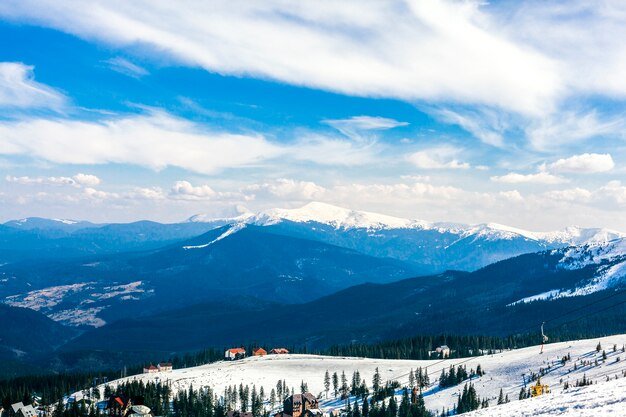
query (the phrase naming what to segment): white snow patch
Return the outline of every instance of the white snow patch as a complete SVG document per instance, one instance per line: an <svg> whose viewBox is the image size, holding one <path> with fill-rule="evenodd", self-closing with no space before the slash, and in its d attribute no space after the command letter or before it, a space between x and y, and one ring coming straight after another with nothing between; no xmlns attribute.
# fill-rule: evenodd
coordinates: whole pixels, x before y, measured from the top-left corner
<svg viewBox="0 0 626 417"><path fill-rule="evenodd" d="M183 246L183 249L187 250L192 249L198 249L205 248L216 242L225 238L239 231L246 227L247 223L238 223L228 228L229 229L213 240L205 244L199 245L187 246Z"/></svg>
<svg viewBox="0 0 626 417"><path fill-rule="evenodd" d="M66 219L51 219L54 221L62 223L68 225L77 224L78 222L78 221Z"/></svg>
<svg viewBox="0 0 626 417"><path fill-rule="evenodd" d="M83 309L77 308L60 311L49 315L50 319L73 326L85 326L100 327L105 325L107 323L96 315L107 307L93 307L95 308Z"/></svg>
<svg viewBox="0 0 626 417"><path fill-rule="evenodd" d="M44 289L31 291L25 294L14 295L6 297L5 303L12 306L29 308L38 311L51 308L62 302L64 298L71 294L83 291L88 286L94 284L94 282L88 282L82 283L49 287Z"/></svg>
<svg viewBox="0 0 626 417"><path fill-rule="evenodd" d="M546 292L532 296L524 298L512 303L511 303L506 306L513 306L518 304L527 303L540 300L547 300L557 298L561 295L561 290L551 290Z"/></svg>
<svg viewBox="0 0 626 417"><path fill-rule="evenodd" d="M139 293L143 293L146 291L142 288L143 282L141 281L137 281L126 284L111 286L103 287L103 293L92 293L91 296L99 300L103 300L126 295ZM122 297L123 300L127 298Z"/></svg>

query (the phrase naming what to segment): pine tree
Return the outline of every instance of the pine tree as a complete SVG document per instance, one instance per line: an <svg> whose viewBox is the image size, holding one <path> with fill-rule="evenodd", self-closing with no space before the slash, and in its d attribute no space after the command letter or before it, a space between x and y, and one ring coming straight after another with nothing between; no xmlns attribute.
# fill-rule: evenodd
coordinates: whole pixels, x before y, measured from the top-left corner
<svg viewBox="0 0 626 417"><path fill-rule="evenodd" d="M373 382L373 386L374 392L375 392L379 391L381 382L381 378L378 367L377 367L374 374L372 384Z"/></svg>
<svg viewBox="0 0 626 417"><path fill-rule="evenodd" d="M410 407L411 403L410 402L407 388L406 387L403 391L402 397L399 408L399 412L398 417L410 417Z"/></svg>
<svg viewBox="0 0 626 417"><path fill-rule="evenodd" d="M497 404L499 405L503 404L505 400L504 401L504 396L502 388L501 387L499 394L498 401L497 399Z"/></svg>
<svg viewBox="0 0 626 417"><path fill-rule="evenodd" d="M413 388L415 385L415 378L414 373L412 368L411 367L409 374L409 388Z"/></svg>
<svg viewBox="0 0 626 417"><path fill-rule="evenodd" d="M363 399L362 412L363 417L369 417L369 401L366 395Z"/></svg>
<svg viewBox="0 0 626 417"><path fill-rule="evenodd" d="M326 394L326 398L328 398L328 394L330 387L331 382L330 377L328 370L326 370L324 378L324 385Z"/></svg>
<svg viewBox="0 0 626 417"><path fill-rule="evenodd" d="M349 387L347 383L347 379L344 371L342 371L341 380L341 388L342 398L347 398L349 391Z"/></svg>
<svg viewBox="0 0 626 417"><path fill-rule="evenodd" d="M269 397L270 407L273 409L275 405L276 401L276 393L274 388L273 387L270 393L270 399Z"/></svg>
<svg viewBox="0 0 626 417"><path fill-rule="evenodd" d="M332 381L334 393L334 397L336 398L338 393L338 389L339 381L338 377L337 372L334 372L332 377Z"/></svg>

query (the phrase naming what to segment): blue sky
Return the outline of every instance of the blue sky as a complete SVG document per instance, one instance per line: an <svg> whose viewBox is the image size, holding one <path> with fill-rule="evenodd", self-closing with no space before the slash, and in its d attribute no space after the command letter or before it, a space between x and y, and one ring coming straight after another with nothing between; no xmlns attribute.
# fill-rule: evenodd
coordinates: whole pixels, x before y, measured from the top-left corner
<svg viewBox="0 0 626 417"><path fill-rule="evenodd" d="M220 215L240 204L254 211L272 207L296 207L313 200L411 218L471 223L494 222L536 230L551 230L575 224L626 230L626 152L625 148L626 48L626 7L620 1L576 2L479 2L440 0L376 2L246 2L176 3L161 1L8 1L0 6L0 220L31 216L74 218L105 222L144 219L178 221L197 213Z"/></svg>

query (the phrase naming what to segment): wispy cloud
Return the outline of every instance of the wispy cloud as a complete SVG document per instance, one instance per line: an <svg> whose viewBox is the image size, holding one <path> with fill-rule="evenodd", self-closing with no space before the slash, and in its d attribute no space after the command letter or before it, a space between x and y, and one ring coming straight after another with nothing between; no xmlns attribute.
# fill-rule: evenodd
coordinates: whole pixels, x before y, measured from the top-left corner
<svg viewBox="0 0 626 417"><path fill-rule="evenodd" d="M603 116L595 110L585 112L565 111L536 120L527 126L526 133L532 147L541 151L553 151L567 145L599 137L606 137L620 140L626 136L626 119L622 116Z"/></svg>
<svg viewBox="0 0 626 417"><path fill-rule="evenodd" d="M63 94L52 88L37 82L34 79L34 67L22 63L6 62L0 62L0 108L44 108L56 111L60 110L66 103L67 99Z"/></svg>
<svg viewBox="0 0 626 417"><path fill-rule="evenodd" d="M101 184L101 179L94 175L80 173L70 177L61 176L57 177L50 176L48 177L40 177L22 176L18 177L14 176L6 176L5 179L7 182L25 185L41 185L64 186L84 186L91 187Z"/></svg>
<svg viewBox="0 0 626 417"><path fill-rule="evenodd" d="M471 167L469 163L460 161L457 159L458 155L462 154L462 150L449 146L441 146L415 152L410 154L406 157L407 161L414 165L416 167L422 169L467 169Z"/></svg>
<svg viewBox="0 0 626 417"><path fill-rule="evenodd" d="M323 120L322 123L329 125L333 127L348 137L359 140L363 132L385 130L392 129L397 127L410 125L406 122L401 122L390 118L366 116L354 116L347 119L331 119Z"/></svg>
<svg viewBox="0 0 626 417"><path fill-rule="evenodd" d="M502 176L492 176L491 180L495 182L514 184L528 183L533 184L559 184L569 181L566 179L547 172L540 172L532 174L521 174L512 172Z"/></svg>
<svg viewBox="0 0 626 417"><path fill-rule="evenodd" d="M231 1L189 4L181 8L165 0L127 2L115 0L95 5L77 5L71 0L10 0L0 4L0 14L13 19L32 21L115 46L128 47L140 44L152 47L155 52L166 54L186 65L197 66L222 74L247 75L359 96L388 97L411 101L422 100L449 101L495 106L518 112L538 114L550 108L561 88L559 65L547 56L503 34L494 18L477 2L460 2L445 0L370 2L349 1L339 4L333 1L288 3L277 0L242 5ZM389 30L389 22L393 22L393 30Z"/></svg>
<svg viewBox="0 0 626 417"><path fill-rule="evenodd" d="M149 74L149 72L144 68L133 63L127 59L122 57L114 57L103 62L108 65L112 70L131 77L136 78L140 78Z"/></svg>

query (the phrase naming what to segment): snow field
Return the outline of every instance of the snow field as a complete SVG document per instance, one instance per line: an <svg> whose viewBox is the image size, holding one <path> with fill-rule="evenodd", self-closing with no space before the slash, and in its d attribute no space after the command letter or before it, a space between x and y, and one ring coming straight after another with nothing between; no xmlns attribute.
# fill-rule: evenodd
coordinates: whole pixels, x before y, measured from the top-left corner
<svg viewBox="0 0 626 417"><path fill-rule="evenodd" d="M428 369L431 386L424 391L425 404L432 412L454 407L464 384L440 390L437 383L442 369L448 369L450 365L461 364L466 366L468 371L480 364L486 374L472 381L479 396L488 399L491 406L495 406L500 388L516 404L520 389L523 385L522 375L538 374L541 368L548 369L541 382L550 386L552 397L560 397L566 382L571 386L566 392L581 391L574 387L576 380L581 380L583 375L597 383L605 382L607 376L611 379L618 377L621 385L626 366L626 354L620 350L626 343L626 334L601 338L559 343L546 345L542 355L538 346L471 358L421 361L338 357L311 355L270 355L263 357L251 357L238 361L216 363L164 373L136 375L110 382L114 386L124 381L140 380L144 382L168 382L174 392L187 389L192 385L195 389L210 386L219 397L228 386L243 384L264 388L266 399L278 380L285 380L288 387L299 393L301 381L307 383L310 391L321 398L321 407L328 409L339 408L344 404L334 398L331 391L327 399L324 389L323 380L326 369L331 374L345 372L349 384L353 373L356 369L371 389L372 377L377 367L383 380L397 380L403 386L408 385L409 372L420 367ZM608 360L602 361L602 351L596 352L598 341L606 352ZM561 365L561 358L569 354L572 360ZM519 406L525 408L528 400L524 400ZM617 351L613 352L613 344L617 345ZM400 396L402 391L398 390L396 394Z"/></svg>

